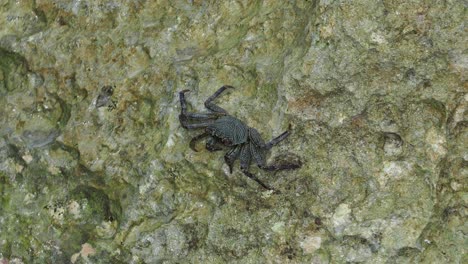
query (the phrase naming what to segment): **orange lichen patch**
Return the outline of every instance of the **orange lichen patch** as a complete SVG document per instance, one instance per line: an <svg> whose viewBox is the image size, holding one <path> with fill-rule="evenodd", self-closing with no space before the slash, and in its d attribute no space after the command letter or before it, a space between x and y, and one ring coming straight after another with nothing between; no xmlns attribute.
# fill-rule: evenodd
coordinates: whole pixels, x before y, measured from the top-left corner
<svg viewBox="0 0 468 264"><path fill-rule="evenodd" d="M80 252L78 253L73 254L71 258L71 262L74 263L77 261L80 256L84 258L85 259L87 259L87 257L96 254L96 251L90 244L86 243L84 244L82 244L82 248Z"/></svg>
<svg viewBox="0 0 468 264"><path fill-rule="evenodd" d="M90 244L86 243L82 245L81 255L84 257L89 257L87 256L93 255L97 252L96 251Z"/></svg>
<svg viewBox="0 0 468 264"><path fill-rule="evenodd" d="M352 126L357 128L361 128L365 126L367 121L366 120L366 115L363 113L360 114L352 117L351 118L351 124Z"/></svg>
<svg viewBox="0 0 468 264"><path fill-rule="evenodd" d="M292 100L288 102L288 107L294 110L300 111L303 110L307 109L311 107L319 107L323 101L324 97L324 96L319 93L318 92L313 90L309 90L302 96L296 96L297 99Z"/></svg>

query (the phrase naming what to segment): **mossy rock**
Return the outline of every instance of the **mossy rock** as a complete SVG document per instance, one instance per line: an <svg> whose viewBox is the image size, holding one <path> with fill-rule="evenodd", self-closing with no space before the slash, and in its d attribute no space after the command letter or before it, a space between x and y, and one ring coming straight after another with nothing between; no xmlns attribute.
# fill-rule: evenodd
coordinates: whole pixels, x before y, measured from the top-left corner
<svg viewBox="0 0 468 264"><path fill-rule="evenodd" d="M27 88L27 65L25 60L23 57L16 53L0 48L0 94L4 94L16 90L16 89L23 90Z"/></svg>
<svg viewBox="0 0 468 264"><path fill-rule="evenodd" d="M76 202L80 206L79 213L73 217L76 221L75 223L85 229L94 229L95 225L100 225L104 221L119 221L121 213L121 208L119 203L115 201L112 201L104 191L90 186L80 185L71 192L68 201L72 203Z"/></svg>

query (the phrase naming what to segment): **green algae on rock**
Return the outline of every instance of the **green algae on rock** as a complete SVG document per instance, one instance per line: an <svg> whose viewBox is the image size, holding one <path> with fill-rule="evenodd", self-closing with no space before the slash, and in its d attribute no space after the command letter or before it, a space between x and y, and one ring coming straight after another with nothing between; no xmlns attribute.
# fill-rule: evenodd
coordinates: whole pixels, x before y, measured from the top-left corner
<svg viewBox="0 0 468 264"><path fill-rule="evenodd" d="M466 69L465 8L462 1L236 1L123 1L119 0L67 1L3 1L0 9L0 262L19 263L261 263L462 263L466 262L465 236L467 119ZM206 98L225 83L239 88L218 102L230 113L269 139L291 124L293 131L285 143L272 150L271 157L288 152L298 153L304 162L301 170L269 174L252 167L252 172L281 191L281 195L264 192L235 169L231 176L219 153L190 151L186 132L179 124L178 91L190 89L194 97ZM118 103L112 111L95 106L101 87L115 85L112 96ZM190 106L198 112L204 110L203 102L194 100Z"/></svg>

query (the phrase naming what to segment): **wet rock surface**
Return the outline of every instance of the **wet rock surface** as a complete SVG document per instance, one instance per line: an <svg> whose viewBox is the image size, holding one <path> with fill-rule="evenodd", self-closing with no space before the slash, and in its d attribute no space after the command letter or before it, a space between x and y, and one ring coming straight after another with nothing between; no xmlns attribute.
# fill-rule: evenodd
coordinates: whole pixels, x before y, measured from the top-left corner
<svg viewBox="0 0 468 264"><path fill-rule="evenodd" d="M467 141L466 44L463 1L293 1L53 1L5 1L0 7L0 263L435 263L466 263L466 215ZM183 129L179 122L178 92L190 88L189 109L204 112L203 102L224 83L237 87L216 100L219 105L256 130L268 141L292 126L290 137L271 150L270 163L293 159L303 164L300 170L267 172L251 166L252 172L281 193L270 193L242 174L237 162L231 175L223 159L224 152L192 151L189 147L190 138L201 133Z"/></svg>

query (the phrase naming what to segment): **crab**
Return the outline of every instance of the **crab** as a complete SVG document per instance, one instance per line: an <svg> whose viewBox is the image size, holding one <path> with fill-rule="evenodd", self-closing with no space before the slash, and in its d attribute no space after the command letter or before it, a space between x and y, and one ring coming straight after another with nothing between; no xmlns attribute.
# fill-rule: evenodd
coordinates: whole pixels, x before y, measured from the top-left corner
<svg viewBox="0 0 468 264"><path fill-rule="evenodd" d="M288 137L290 128L278 136L266 143L255 128L250 127L240 120L228 114L226 110L213 103L216 98L227 89L233 89L233 86L225 85L220 88L204 102L205 107L210 111L206 113L196 113L187 111L187 106L185 94L191 90L184 90L179 92L179 98L181 106L181 111L179 118L182 127L189 130L196 129L203 129L204 132L192 138L189 145L193 151L198 152L196 148L196 142L206 138L206 149L211 152L229 148L224 157L224 159L232 175L234 162L240 158L240 169L246 176L255 181L265 189L275 191L272 187L264 183L248 170L252 160L256 163L259 168L268 171L290 170L301 168L301 161L290 162L292 161L281 162L274 164L267 164L266 159L267 152L273 147Z"/></svg>

